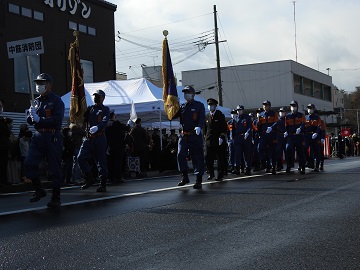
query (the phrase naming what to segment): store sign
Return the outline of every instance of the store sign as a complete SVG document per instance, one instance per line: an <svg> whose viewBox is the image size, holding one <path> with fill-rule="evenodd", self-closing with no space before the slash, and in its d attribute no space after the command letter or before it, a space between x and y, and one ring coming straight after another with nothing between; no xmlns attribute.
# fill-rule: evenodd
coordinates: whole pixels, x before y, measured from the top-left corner
<svg viewBox="0 0 360 270"><path fill-rule="evenodd" d="M43 40L42 36L38 37L20 40L15 41L7 42L7 46L8 56L9 59L24 56L39 54L43 54L44 52L44 47Z"/></svg>
<svg viewBox="0 0 360 270"><path fill-rule="evenodd" d="M91 7L89 7L81 0L44 0L44 3L52 8L56 7L60 8L61 11L65 11L69 9L70 14L74 15L78 10L80 10L82 17L86 19L90 16L91 11Z"/></svg>

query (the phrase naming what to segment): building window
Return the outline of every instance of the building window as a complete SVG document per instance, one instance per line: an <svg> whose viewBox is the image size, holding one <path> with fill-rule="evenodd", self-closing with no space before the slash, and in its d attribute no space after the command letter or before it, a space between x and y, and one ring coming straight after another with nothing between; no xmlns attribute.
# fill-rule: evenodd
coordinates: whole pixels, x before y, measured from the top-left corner
<svg viewBox="0 0 360 270"><path fill-rule="evenodd" d="M91 35L96 36L96 29L91 27L88 27L88 34Z"/></svg>
<svg viewBox="0 0 360 270"><path fill-rule="evenodd" d="M76 30L77 30L77 23L70 21L69 22L69 29Z"/></svg>
<svg viewBox="0 0 360 270"><path fill-rule="evenodd" d="M15 88L15 92L20 93L30 93L29 84L27 65L27 62L26 57L16 57L18 58L14 58L14 72ZM33 81L40 72L40 56L38 55L31 55L33 56L29 56L30 70L31 74L30 76L31 82Z"/></svg>
<svg viewBox="0 0 360 270"><path fill-rule="evenodd" d="M18 5L10 4L9 2L9 12L17 14L20 14L20 7Z"/></svg>
<svg viewBox="0 0 360 270"><path fill-rule="evenodd" d="M85 33L87 33L87 27L85 25L79 24L79 31Z"/></svg>
<svg viewBox="0 0 360 270"><path fill-rule="evenodd" d="M32 18L32 10L27 8L22 7L21 10L21 15L22 15L26 17Z"/></svg>
<svg viewBox="0 0 360 270"><path fill-rule="evenodd" d="M43 15L43 13L42 12L34 11L34 19L41 21L43 21L44 20Z"/></svg>
<svg viewBox="0 0 360 270"><path fill-rule="evenodd" d="M84 83L92 83L94 82L93 67L93 63L92 61L84 60L80 59L82 60L80 61L83 69L84 75Z"/></svg>

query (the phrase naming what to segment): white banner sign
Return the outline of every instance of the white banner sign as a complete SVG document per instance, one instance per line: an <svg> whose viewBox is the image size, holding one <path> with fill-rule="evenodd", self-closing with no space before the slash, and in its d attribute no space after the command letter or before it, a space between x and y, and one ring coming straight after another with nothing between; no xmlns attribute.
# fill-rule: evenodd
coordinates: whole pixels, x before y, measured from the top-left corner
<svg viewBox="0 0 360 270"><path fill-rule="evenodd" d="M16 57L32 55L38 54L42 54L44 53L44 49L43 38L41 37L34 37L36 38L31 38L27 39L8 42L7 43L8 58L16 58Z"/></svg>

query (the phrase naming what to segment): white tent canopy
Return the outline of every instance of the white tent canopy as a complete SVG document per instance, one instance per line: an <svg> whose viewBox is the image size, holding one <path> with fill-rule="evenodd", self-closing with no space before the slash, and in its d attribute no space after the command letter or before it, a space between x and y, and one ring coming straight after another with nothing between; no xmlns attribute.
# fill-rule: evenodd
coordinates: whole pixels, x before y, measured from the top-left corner
<svg viewBox="0 0 360 270"><path fill-rule="evenodd" d="M108 106L110 110L114 110L118 120L124 123L129 119L132 100L134 103L137 116L141 118L144 123L163 122L168 121L168 119L164 112L164 108L162 98L162 88L157 87L146 79L142 78L143 79L123 80L121 81L113 80L95 83L86 83L85 86L86 101L88 106L94 104L92 95L96 90L100 89L104 91L106 95L104 102L104 105ZM69 117L70 102L71 92L70 92L61 97L65 105L65 117ZM182 91L183 87L181 86L177 88L180 104L185 102ZM196 95L194 99L201 102L205 105L206 113L208 113L207 104L206 100ZM224 113L226 117L230 117L230 109L218 106L218 108Z"/></svg>

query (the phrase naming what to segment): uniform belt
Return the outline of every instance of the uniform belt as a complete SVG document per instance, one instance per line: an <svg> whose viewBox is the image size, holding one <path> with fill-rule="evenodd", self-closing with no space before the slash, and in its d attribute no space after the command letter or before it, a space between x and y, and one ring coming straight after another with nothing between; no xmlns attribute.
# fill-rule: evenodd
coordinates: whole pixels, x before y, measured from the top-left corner
<svg viewBox="0 0 360 270"><path fill-rule="evenodd" d="M40 132L50 132L54 133L56 130L57 129L45 128L38 128L37 131Z"/></svg>
<svg viewBox="0 0 360 270"><path fill-rule="evenodd" d="M89 132L88 136L89 138L93 138L98 137L104 134L104 131L102 131L97 133L91 134Z"/></svg>
<svg viewBox="0 0 360 270"><path fill-rule="evenodd" d="M195 130L192 130L188 132L183 131L181 132L183 136L184 135L188 135L195 134Z"/></svg>

